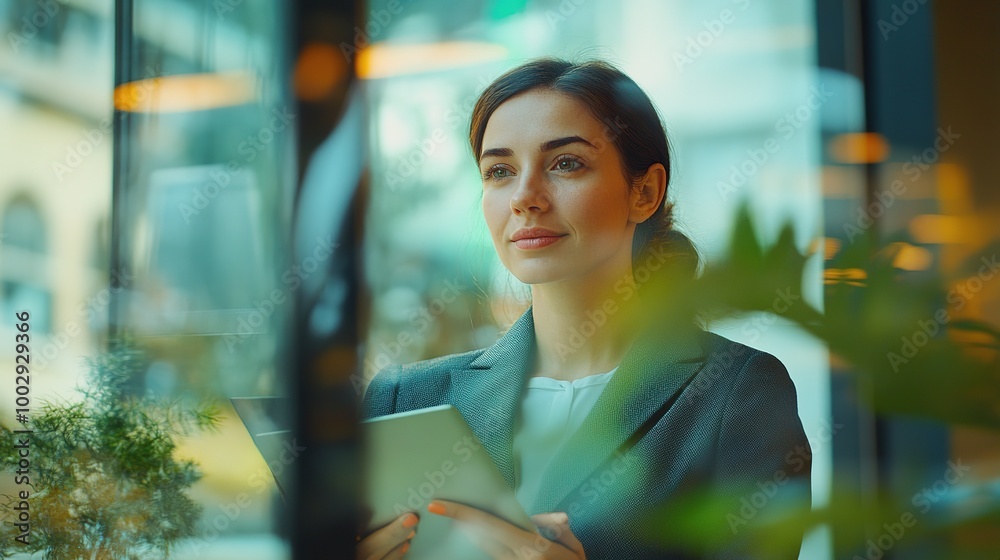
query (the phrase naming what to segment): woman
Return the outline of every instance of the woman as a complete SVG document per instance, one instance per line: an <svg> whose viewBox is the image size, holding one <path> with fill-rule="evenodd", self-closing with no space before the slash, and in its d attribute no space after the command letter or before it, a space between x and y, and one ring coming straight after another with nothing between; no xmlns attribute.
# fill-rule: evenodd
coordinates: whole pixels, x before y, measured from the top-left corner
<svg viewBox="0 0 1000 560"><path fill-rule="evenodd" d="M774 356L677 322L659 321L644 290L663 273L695 275L698 259L684 237L671 229L671 206L666 200L671 168L666 134L654 106L634 81L610 65L597 61L576 64L554 59L538 59L507 72L483 91L471 115L470 144L483 178L482 210L502 265L531 288L532 307L490 348L383 370L372 380L363 402L364 416L370 417L448 403L458 407L549 541L488 514L457 503L434 501L423 511L409 513L365 537L358 546L359 558L400 558L424 515L454 517L492 558L516 558L531 549L534 559L681 558L667 538L642 533L653 509L692 489L707 488L733 497L726 519L735 539L717 552L718 557L745 558L743 526L768 506L755 499L752 512L740 507L747 488L762 488L769 503L790 502L809 509L810 450L797 414L795 390L783 365ZM779 558L796 559L800 545L796 539Z"/></svg>

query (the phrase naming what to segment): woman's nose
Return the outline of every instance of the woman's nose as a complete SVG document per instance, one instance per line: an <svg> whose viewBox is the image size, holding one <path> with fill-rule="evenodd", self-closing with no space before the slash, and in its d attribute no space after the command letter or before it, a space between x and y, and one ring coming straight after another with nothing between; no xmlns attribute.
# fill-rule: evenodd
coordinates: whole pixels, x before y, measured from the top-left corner
<svg viewBox="0 0 1000 560"><path fill-rule="evenodd" d="M543 176L539 173L525 172L519 178L517 187L511 198L511 209L514 213L535 212L545 212L549 207L549 196L548 189Z"/></svg>

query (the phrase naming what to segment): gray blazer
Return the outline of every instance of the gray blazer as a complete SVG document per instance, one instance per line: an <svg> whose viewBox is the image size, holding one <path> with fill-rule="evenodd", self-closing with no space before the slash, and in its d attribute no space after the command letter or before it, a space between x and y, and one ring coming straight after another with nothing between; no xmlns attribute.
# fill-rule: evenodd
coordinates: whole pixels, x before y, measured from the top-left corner
<svg viewBox="0 0 1000 560"><path fill-rule="evenodd" d="M588 559L676 559L697 557L679 553L666 544L680 538L661 522L650 530L643 525L651 516L643 510L671 504L672 498L694 489L724 492L733 497L713 521L740 539L748 536L747 522L781 509L776 503L788 503L808 510L811 452L796 410L796 391L782 363L772 355L701 330L648 332L633 345L580 428L555 458L544 479L543 490L527 513L566 511L573 531L582 543ZM372 380L363 399L362 414L367 418L444 404L457 407L513 489L518 474L512 448L520 397L531 368L535 342L531 308L497 342L488 348L383 369ZM763 558L749 555L744 544L727 544L725 550L709 554L710 558ZM788 550L775 558L794 560L798 555L801 531Z"/></svg>

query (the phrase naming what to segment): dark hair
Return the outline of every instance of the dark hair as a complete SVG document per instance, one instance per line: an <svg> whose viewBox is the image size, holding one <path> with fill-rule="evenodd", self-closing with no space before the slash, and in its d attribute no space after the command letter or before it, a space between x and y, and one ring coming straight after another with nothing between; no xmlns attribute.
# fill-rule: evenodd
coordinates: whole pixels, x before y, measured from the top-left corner
<svg viewBox="0 0 1000 560"><path fill-rule="evenodd" d="M631 78L607 62L597 60L575 63L560 59L547 57L533 60L506 72L487 87L476 102L470 122L469 139L475 161L479 164L485 130L490 117L499 106L510 98L533 89L545 88L568 95L587 106L592 116L605 124L605 136L616 148L625 178L630 185L637 185L652 164L661 163L666 171L666 181L669 188L671 172L669 146L663 123L649 98ZM636 227L632 250L633 271L658 248L657 255L667 255L672 265L692 277L696 274L699 260L697 252L689 239L673 228L673 204L664 196L663 202L651 217Z"/></svg>

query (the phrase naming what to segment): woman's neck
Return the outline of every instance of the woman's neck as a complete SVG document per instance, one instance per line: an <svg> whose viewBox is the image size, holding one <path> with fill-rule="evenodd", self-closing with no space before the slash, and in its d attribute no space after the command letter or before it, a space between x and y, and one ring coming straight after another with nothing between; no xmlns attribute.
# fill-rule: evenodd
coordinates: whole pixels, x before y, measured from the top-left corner
<svg viewBox="0 0 1000 560"><path fill-rule="evenodd" d="M630 272L623 274L615 274L603 279L595 279L591 274L585 282L560 282L532 286L532 309L537 348L537 359L534 375L570 380L609 371L616 367L630 348L637 332L635 311L638 298Z"/></svg>

